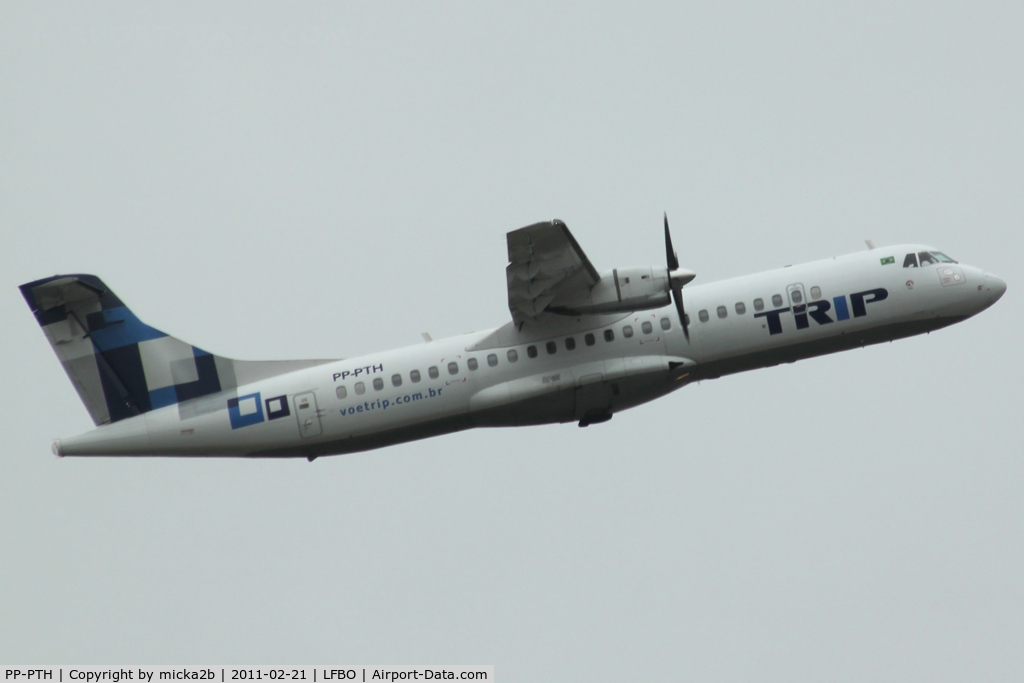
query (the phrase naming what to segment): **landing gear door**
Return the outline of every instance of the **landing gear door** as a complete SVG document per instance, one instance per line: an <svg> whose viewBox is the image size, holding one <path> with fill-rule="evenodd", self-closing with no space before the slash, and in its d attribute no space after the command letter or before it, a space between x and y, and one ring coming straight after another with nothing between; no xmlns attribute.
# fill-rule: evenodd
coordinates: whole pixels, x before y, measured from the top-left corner
<svg viewBox="0 0 1024 683"><path fill-rule="evenodd" d="M582 376L576 389L576 402L574 418L580 422L580 426L586 426L592 423L602 422L611 418L612 398L612 391L601 373Z"/></svg>
<svg viewBox="0 0 1024 683"><path fill-rule="evenodd" d="M308 438L320 435L322 431L320 416L314 392L308 392L295 395L293 399L294 405L294 412L297 417L300 434L303 438Z"/></svg>

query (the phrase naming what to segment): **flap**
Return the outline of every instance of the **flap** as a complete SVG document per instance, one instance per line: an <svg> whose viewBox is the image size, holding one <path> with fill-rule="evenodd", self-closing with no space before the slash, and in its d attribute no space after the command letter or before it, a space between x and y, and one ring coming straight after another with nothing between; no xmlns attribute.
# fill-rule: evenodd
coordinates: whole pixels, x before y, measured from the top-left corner
<svg viewBox="0 0 1024 683"><path fill-rule="evenodd" d="M560 302L575 301L585 296L601 278L565 224L558 220L530 225L507 233L509 264L506 269L510 313L517 325L528 320L534 320L548 308L560 306Z"/></svg>

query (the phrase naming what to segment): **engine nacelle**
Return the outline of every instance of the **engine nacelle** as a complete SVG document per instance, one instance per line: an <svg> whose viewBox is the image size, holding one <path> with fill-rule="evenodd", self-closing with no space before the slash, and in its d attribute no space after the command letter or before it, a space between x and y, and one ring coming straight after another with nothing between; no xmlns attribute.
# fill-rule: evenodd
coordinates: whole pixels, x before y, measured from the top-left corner
<svg viewBox="0 0 1024 683"><path fill-rule="evenodd" d="M601 279L590 291L588 296L556 306L549 306L547 310L553 313L564 315L577 315L602 314L620 312L626 313L663 307L671 304L671 285L669 272L663 267L639 267L616 269L600 273ZM689 272L677 271L671 274L674 281L679 275L686 281L694 278L685 279Z"/></svg>

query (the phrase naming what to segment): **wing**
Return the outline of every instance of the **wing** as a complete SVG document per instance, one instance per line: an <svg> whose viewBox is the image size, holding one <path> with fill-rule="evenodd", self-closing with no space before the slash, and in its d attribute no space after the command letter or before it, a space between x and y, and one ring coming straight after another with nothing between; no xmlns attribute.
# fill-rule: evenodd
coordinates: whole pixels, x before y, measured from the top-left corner
<svg viewBox="0 0 1024 683"><path fill-rule="evenodd" d="M507 233L509 264L506 268L509 308L515 323L519 325L526 321L533 321L547 309L585 298L601 278L565 224L559 220L530 225Z"/></svg>

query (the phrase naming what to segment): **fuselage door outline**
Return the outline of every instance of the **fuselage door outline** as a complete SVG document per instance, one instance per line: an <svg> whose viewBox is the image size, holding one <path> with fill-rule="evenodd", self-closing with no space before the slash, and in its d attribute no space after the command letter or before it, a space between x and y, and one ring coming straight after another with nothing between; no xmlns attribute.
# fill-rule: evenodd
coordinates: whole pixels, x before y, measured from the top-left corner
<svg viewBox="0 0 1024 683"><path fill-rule="evenodd" d="M322 433L322 429L319 412L316 399L315 392L310 391L294 395L293 401L295 413L300 433L303 438L307 438L318 436Z"/></svg>
<svg viewBox="0 0 1024 683"><path fill-rule="evenodd" d="M797 329L805 329L809 326L806 311L807 301L806 292L802 283L793 283L786 287L787 296L793 312Z"/></svg>

